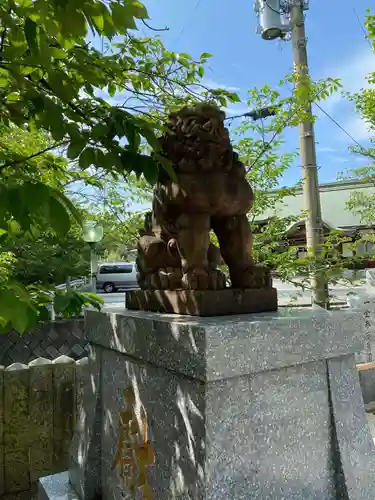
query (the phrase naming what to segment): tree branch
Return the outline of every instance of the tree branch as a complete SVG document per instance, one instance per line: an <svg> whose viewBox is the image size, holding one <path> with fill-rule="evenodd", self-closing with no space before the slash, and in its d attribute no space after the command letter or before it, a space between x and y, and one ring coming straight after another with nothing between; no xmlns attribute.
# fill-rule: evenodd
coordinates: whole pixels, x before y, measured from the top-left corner
<svg viewBox="0 0 375 500"><path fill-rule="evenodd" d="M3 55L5 40L7 33L8 29L5 26L1 34L0 41L0 63L3 59ZM8 15L10 15L12 11L11 7L8 11Z"/></svg>
<svg viewBox="0 0 375 500"><path fill-rule="evenodd" d="M4 28L1 34L0 41L0 61L2 61L3 57L3 55L5 39L7 32L7 28Z"/></svg>
<svg viewBox="0 0 375 500"><path fill-rule="evenodd" d="M6 168L16 165L20 163L23 163L31 159L39 156L60 146L65 145L69 143L69 141L62 141L62 142L55 144L44 149L36 153L33 153L32 155L8 162L2 165L0 165L0 171L4 170Z"/></svg>
<svg viewBox="0 0 375 500"><path fill-rule="evenodd" d="M144 19L142 19L142 23L149 29L156 32L160 32L169 31L169 28L167 27L159 29L151 27Z"/></svg>

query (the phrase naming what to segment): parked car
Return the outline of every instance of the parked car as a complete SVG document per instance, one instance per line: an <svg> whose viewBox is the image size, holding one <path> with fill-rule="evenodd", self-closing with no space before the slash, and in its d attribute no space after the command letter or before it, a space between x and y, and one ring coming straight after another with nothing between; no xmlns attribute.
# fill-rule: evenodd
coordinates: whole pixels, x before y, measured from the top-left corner
<svg viewBox="0 0 375 500"><path fill-rule="evenodd" d="M137 271L135 263L123 262L106 262L99 264L96 277L96 286L98 292L103 291L106 293L111 293L122 290L126 290L138 288L137 279L136 277Z"/></svg>

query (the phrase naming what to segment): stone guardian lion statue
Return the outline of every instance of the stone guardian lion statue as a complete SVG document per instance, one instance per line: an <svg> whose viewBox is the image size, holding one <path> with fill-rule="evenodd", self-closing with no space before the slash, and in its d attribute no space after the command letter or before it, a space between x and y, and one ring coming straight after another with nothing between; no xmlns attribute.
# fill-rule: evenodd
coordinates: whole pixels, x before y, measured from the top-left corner
<svg viewBox="0 0 375 500"><path fill-rule="evenodd" d="M225 115L217 106L202 104L191 108L184 108L170 115L167 125L169 131L161 139L162 154L172 163L176 178L172 180L165 171L161 173L153 194L152 212L146 217L145 226L138 243L138 256L139 284L142 289L167 290L185 289L196 290L218 290L226 287L226 277L217 267L222 257L229 269L232 288L240 289L271 288L270 271L261 266L255 265L252 256L252 234L247 215L253 204L254 193L246 178L245 168L232 148L228 130L224 125ZM210 231L214 231L220 246L220 250L210 243Z"/></svg>

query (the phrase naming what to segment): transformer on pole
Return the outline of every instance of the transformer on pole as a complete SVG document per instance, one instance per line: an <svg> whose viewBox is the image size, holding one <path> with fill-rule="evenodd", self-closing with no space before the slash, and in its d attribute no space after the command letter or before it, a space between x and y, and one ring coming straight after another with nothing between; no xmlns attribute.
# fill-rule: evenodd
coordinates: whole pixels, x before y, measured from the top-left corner
<svg viewBox="0 0 375 500"><path fill-rule="evenodd" d="M287 39L292 30L291 19L291 9L295 1L306 11L309 7L309 0L255 0L254 3L254 9L258 18L258 22L257 33L261 35L264 40L273 40L279 38L283 40Z"/></svg>
<svg viewBox="0 0 375 500"><path fill-rule="evenodd" d="M258 18L258 31L264 40L273 40L279 38L284 40L291 39L293 48L294 70L296 77L296 87L303 85L308 75L307 40L305 32L304 13L309 7L308 0L255 0L254 8ZM300 151L304 197L304 207L306 211L305 227L306 231L306 243L309 255L317 259L322 259L322 247L324 240L324 235L321 210L313 120L303 120L299 125L300 145ZM327 281L323 270L312 271L310 278L312 293L312 303L324 307L329 308L329 298ZM307 115L311 115L311 102L307 102L304 107Z"/></svg>

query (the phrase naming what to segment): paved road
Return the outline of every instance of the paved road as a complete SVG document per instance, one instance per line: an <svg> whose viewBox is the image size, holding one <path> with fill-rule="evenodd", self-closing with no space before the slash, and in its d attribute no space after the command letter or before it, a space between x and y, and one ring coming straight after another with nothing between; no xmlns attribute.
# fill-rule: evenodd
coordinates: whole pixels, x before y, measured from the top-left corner
<svg viewBox="0 0 375 500"><path fill-rule="evenodd" d="M279 305L287 305L291 303L306 305L311 303L311 290L303 290L299 287L295 287L289 283L284 283L277 279L273 279L273 285L278 289ZM333 301L342 302L347 302L348 297L352 296L363 297L367 292L367 287L364 283L349 286L343 283L330 287L330 294Z"/></svg>
<svg viewBox="0 0 375 500"><path fill-rule="evenodd" d="M299 288L295 287L288 283L284 283L274 278L274 285L278 290L279 305L286 306L291 304L300 305L307 305L311 304L311 292L308 290L303 291ZM334 301L346 303L348 296L357 296L358 298L363 297L366 293L367 289L365 285L361 284L360 285L352 286L338 285L330 288L330 292L333 297ZM102 297L106 306L115 307L124 307L125 299L125 292L120 293L106 294L97 294Z"/></svg>
<svg viewBox="0 0 375 500"><path fill-rule="evenodd" d="M119 292L121 293L103 294L98 293L97 295L103 299L104 301L105 306L116 307L122 308L125 307L125 292Z"/></svg>

